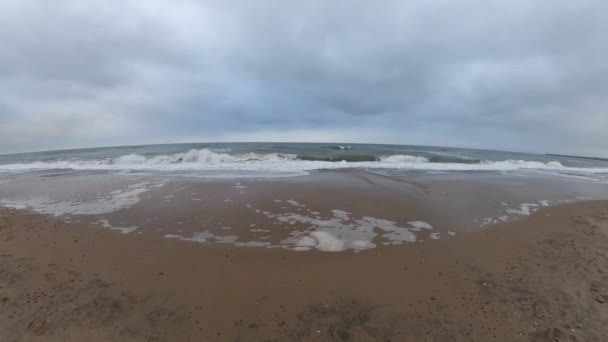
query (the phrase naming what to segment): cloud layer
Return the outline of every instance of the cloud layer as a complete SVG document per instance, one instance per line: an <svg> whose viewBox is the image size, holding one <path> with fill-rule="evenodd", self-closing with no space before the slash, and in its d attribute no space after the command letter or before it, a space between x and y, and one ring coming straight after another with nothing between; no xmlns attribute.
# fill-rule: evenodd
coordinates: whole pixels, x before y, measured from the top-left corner
<svg viewBox="0 0 608 342"><path fill-rule="evenodd" d="M336 141L397 143L509 149L526 151L608 154L608 2L598 1L389 1L206 1L170 0L122 1L59 1L7 0L0 5L0 152L120 144L207 141Z"/></svg>

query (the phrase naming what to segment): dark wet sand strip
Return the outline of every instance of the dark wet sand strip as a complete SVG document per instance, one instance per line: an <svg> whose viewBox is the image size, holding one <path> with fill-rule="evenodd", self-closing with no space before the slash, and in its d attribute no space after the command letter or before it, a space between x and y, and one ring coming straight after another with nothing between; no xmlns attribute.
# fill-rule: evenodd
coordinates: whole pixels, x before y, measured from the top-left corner
<svg viewBox="0 0 608 342"><path fill-rule="evenodd" d="M298 341L413 341L563 340L602 341L608 333L608 201L596 201L543 209L530 218L473 233L459 234L456 238L353 253L294 252L279 249L220 247L142 236L124 235L81 224L70 224L41 215L6 209L0 211L0 341Z"/></svg>

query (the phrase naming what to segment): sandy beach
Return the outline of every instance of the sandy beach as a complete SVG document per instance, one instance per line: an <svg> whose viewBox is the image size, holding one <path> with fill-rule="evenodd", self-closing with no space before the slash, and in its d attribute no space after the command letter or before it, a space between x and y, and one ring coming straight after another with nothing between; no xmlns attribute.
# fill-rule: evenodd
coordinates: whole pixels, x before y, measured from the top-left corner
<svg viewBox="0 0 608 342"><path fill-rule="evenodd" d="M48 216L15 209L2 209L0 213L0 339L4 341L293 341L413 341L561 340L600 341L607 335L608 309L608 262L608 201L591 201L546 208L527 218L475 232L460 234L452 239L352 252L326 253L315 251L300 253L287 250L201 244L147 236L126 235L82 223L69 223Z"/></svg>
<svg viewBox="0 0 608 342"><path fill-rule="evenodd" d="M430 342L547 341L608 342L608 1L365 1L55 0L0 0L0 342Z"/></svg>

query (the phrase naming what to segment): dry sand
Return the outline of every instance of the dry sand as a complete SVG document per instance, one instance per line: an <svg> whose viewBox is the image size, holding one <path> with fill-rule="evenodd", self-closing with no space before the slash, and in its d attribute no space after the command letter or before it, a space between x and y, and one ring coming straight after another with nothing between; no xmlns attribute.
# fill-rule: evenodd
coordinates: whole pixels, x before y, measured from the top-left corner
<svg viewBox="0 0 608 342"><path fill-rule="evenodd" d="M82 224L72 224L42 215L8 209L0 209L0 341L7 341L327 341L475 341L558 340L603 341L608 331L608 201L595 201L543 209L530 218L449 239L370 250L356 254L351 251L337 253L309 252L301 253L277 249L217 247L145 236L123 235Z"/></svg>

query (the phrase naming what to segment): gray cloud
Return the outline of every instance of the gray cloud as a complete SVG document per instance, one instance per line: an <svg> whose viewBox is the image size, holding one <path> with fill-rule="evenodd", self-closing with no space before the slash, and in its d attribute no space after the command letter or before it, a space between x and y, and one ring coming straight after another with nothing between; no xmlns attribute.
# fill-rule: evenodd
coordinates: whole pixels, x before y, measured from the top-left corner
<svg viewBox="0 0 608 342"><path fill-rule="evenodd" d="M599 154L608 151L605 130L608 126L608 47L608 3L600 1L382 1L309 1L305 2L263 1L68 1L7 0L0 5L0 152L98 145L219 140L271 140L381 142Z"/></svg>

